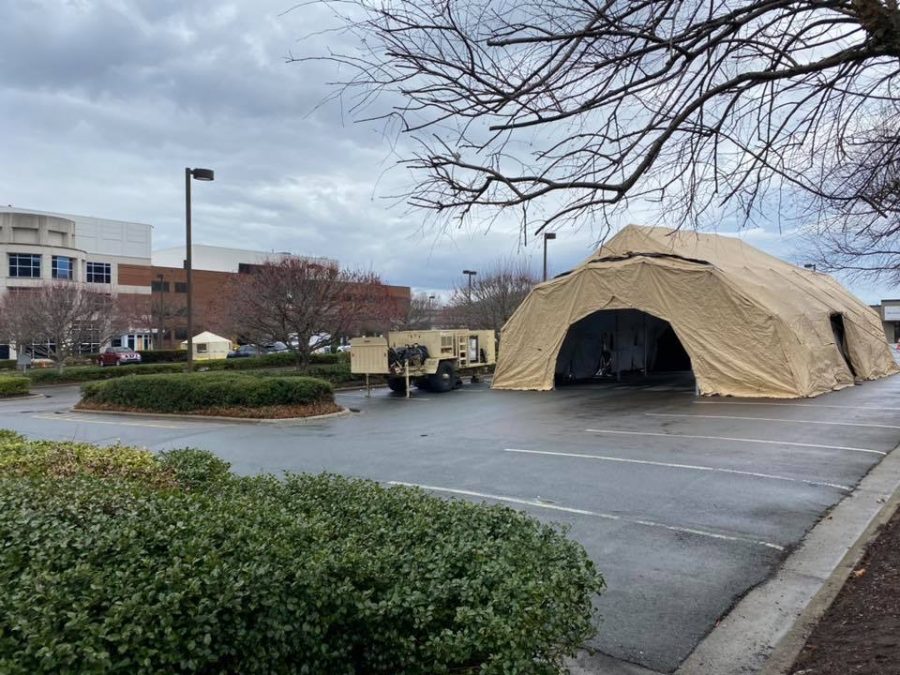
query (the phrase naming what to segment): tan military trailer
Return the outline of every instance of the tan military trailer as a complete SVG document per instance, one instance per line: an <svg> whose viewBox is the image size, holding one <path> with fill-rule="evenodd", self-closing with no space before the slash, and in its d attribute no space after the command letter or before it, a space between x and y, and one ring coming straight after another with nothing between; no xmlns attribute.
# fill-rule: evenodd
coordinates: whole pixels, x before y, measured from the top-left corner
<svg viewBox="0 0 900 675"><path fill-rule="evenodd" d="M376 374L386 375L388 385L393 391L408 394L409 384L434 392L447 392L461 384L461 376L470 375L475 382L496 361L495 334L493 330L452 329L446 330L399 331L388 333L387 337L364 337L351 339L351 373L367 375Z"/></svg>

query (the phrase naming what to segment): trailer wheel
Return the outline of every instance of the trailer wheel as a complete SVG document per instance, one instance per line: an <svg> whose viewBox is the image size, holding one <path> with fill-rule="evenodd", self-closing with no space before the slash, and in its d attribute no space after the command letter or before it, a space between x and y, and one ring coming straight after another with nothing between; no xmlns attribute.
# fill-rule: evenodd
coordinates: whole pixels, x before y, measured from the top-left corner
<svg viewBox="0 0 900 675"><path fill-rule="evenodd" d="M388 387L393 391L397 393L406 394L406 382L405 378L401 377L388 377L387 380Z"/></svg>
<svg viewBox="0 0 900 675"><path fill-rule="evenodd" d="M437 393L442 393L451 391L456 386L457 377L453 363L450 361L442 361L439 365L436 373L429 377L430 390Z"/></svg>

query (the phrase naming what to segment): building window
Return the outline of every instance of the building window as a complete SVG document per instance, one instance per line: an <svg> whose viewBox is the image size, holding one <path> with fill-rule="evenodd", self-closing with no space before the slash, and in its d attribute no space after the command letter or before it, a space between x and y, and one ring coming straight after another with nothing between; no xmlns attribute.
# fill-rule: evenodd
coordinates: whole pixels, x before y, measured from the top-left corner
<svg viewBox="0 0 900 675"><path fill-rule="evenodd" d="M20 278L41 278L41 256L33 254L24 254L8 253L9 263L9 277Z"/></svg>
<svg viewBox="0 0 900 675"><path fill-rule="evenodd" d="M169 292L170 286L169 282L165 281L151 281L151 292Z"/></svg>
<svg viewBox="0 0 900 675"><path fill-rule="evenodd" d="M54 255L52 258L52 279L73 280L74 262L73 257L59 256Z"/></svg>
<svg viewBox="0 0 900 675"><path fill-rule="evenodd" d="M86 281L89 283L111 284L111 263L91 262L87 262L86 267Z"/></svg>
<svg viewBox="0 0 900 675"><path fill-rule="evenodd" d="M185 282L175 282L175 292L178 293L187 293L187 283Z"/></svg>
<svg viewBox="0 0 900 675"><path fill-rule="evenodd" d="M175 328L175 340L187 340L187 330L184 328Z"/></svg>

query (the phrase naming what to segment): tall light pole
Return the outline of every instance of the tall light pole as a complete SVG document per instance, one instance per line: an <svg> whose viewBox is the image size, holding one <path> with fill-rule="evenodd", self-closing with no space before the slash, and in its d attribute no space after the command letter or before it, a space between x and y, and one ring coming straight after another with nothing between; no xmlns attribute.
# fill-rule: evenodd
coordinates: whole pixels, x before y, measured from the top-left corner
<svg viewBox="0 0 900 675"><path fill-rule="evenodd" d="M471 303L472 280L473 276L477 275L477 271L471 270L463 270L463 274L468 276L468 289L467 300Z"/></svg>
<svg viewBox="0 0 900 675"><path fill-rule="evenodd" d="M192 372L193 360L193 330L192 297L193 292L192 279L192 239L191 216L191 178L200 181L214 181L214 170L199 168L192 169L185 167L186 228L186 256L185 260L187 295L187 372Z"/></svg>
<svg viewBox="0 0 900 675"><path fill-rule="evenodd" d="M547 244L548 240L552 240L556 239L556 233L550 232L544 232L543 237L543 281L546 281L548 276L547 257Z"/></svg>
<svg viewBox="0 0 900 675"><path fill-rule="evenodd" d="M159 283L159 291L160 295L158 325L158 342L157 349L163 349L164 331L164 275L160 273L157 276Z"/></svg>

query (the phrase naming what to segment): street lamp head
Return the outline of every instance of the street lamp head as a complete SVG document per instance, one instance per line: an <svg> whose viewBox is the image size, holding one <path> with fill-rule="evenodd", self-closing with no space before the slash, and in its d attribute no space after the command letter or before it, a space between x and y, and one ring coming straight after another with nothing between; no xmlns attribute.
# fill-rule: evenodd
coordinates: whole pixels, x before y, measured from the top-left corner
<svg viewBox="0 0 900 675"><path fill-rule="evenodd" d="M194 179L200 181L214 181L214 171L210 169L200 168L196 168L189 171Z"/></svg>
<svg viewBox="0 0 900 675"><path fill-rule="evenodd" d="M475 275L477 275L477 271L471 270L463 270L463 274L470 275L470 276Z"/></svg>
<svg viewBox="0 0 900 675"><path fill-rule="evenodd" d="M816 265L812 263L806 263L808 264L804 264L804 268L809 269L813 271L816 271Z"/></svg>
<svg viewBox="0 0 900 675"><path fill-rule="evenodd" d="M545 232L544 235L544 239L547 240L555 240L557 236L555 232Z"/></svg>

